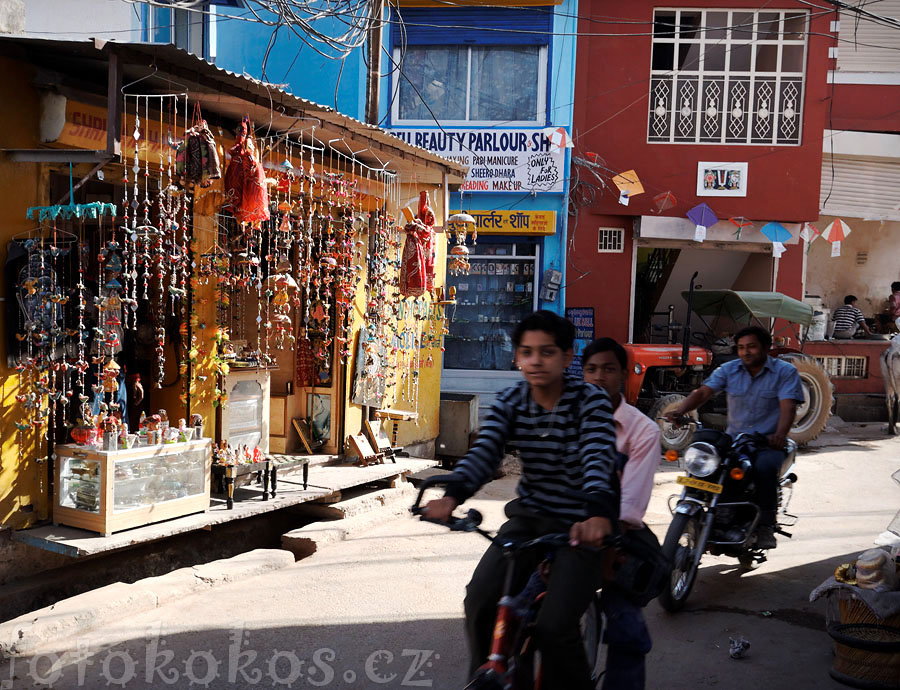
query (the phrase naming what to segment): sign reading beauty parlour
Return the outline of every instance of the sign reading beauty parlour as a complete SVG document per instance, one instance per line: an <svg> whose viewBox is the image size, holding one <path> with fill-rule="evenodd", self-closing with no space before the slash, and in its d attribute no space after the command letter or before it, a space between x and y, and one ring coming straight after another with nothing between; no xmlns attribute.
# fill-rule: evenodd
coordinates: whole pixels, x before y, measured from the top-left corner
<svg viewBox="0 0 900 690"><path fill-rule="evenodd" d="M543 129L516 129L458 130L446 129L392 129L391 133L410 144L418 146L470 167L461 189L466 192L562 192L565 174L565 149L553 145Z"/></svg>
<svg viewBox="0 0 900 690"><path fill-rule="evenodd" d="M469 209L464 212L474 217L478 234L525 235L554 235L556 226L556 211L501 211L473 210ZM457 210L451 210L451 214L461 213Z"/></svg>

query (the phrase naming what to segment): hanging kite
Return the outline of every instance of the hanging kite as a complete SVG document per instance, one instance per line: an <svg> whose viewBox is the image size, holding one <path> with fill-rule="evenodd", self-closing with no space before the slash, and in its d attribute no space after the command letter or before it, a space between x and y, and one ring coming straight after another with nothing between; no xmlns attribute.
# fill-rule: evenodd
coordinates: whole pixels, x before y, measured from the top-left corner
<svg viewBox="0 0 900 690"><path fill-rule="evenodd" d="M787 250L783 243L790 240L792 236L788 230L784 226L777 222L768 222L761 230L762 234L773 243L772 252L774 258L779 258Z"/></svg>
<svg viewBox="0 0 900 690"><path fill-rule="evenodd" d="M694 241L701 242L705 241L707 229L718 222L718 218L710 207L704 202L702 202L689 210L686 215L695 225Z"/></svg>
<svg viewBox="0 0 900 690"><path fill-rule="evenodd" d="M658 213L661 213L666 210L673 207L677 204L676 198L670 190L656 195L653 198Z"/></svg>
<svg viewBox="0 0 900 690"><path fill-rule="evenodd" d="M644 193L644 189L635 171L629 170L613 177L612 181L619 190L620 194L619 199L619 203L627 206L631 197Z"/></svg>
<svg viewBox="0 0 900 690"><path fill-rule="evenodd" d="M742 216L735 216L728 219L730 223L736 226L737 230L734 233L736 240L740 241L743 229L747 227L753 227L753 223L744 217Z"/></svg>
<svg viewBox="0 0 900 690"><path fill-rule="evenodd" d="M822 234L832 244L831 257L839 257L841 254L841 242L851 233L851 229L842 219L837 218L826 227Z"/></svg>

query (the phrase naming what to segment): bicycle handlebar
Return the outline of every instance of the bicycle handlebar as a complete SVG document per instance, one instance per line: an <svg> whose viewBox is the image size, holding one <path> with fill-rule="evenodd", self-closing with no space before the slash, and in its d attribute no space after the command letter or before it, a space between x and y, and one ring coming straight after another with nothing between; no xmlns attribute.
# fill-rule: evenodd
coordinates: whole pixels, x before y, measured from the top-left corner
<svg viewBox="0 0 900 690"><path fill-rule="evenodd" d="M465 517L450 516L447 522L426 517L424 510L421 503L425 490L435 486L445 486L449 483L446 477L436 476L429 478L422 482L415 502L410 510L412 514L419 516L420 520L440 525L445 527L452 531L467 532L476 532L507 552L513 552L539 546L563 547L569 545L570 537L568 532L551 533L523 542L502 540L479 527L484 518L478 510L469 509ZM618 545L621 537L617 532L604 538L604 546ZM589 501L593 497L585 492L570 490L568 493L575 497ZM594 549L594 547L583 546L582 548Z"/></svg>

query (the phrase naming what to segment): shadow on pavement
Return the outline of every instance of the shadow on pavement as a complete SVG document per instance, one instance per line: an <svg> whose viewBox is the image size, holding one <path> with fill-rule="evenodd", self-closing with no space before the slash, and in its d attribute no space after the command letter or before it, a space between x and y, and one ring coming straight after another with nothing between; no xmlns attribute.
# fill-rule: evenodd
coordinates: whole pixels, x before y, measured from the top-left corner
<svg viewBox="0 0 900 690"><path fill-rule="evenodd" d="M6 661L0 667L0 687L27 688L51 686L55 690L78 688L124 687L141 689L202 687L217 689L292 687L297 688L406 688L411 687L462 688L467 661L460 619L435 619L418 621L276 627L245 629L238 625L184 633L162 631L158 628L136 634L133 638L99 648L91 646L89 636L71 642L73 651L55 651ZM240 611L211 611L210 616L223 617L238 616Z"/></svg>
<svg viewBox="0 0 900 690"><path fill-rule="evenodd" d="M832 574L838 565L854 560L861 550L786 569L766 571L771 562L754 571L743 571L734 559L715 558L702 568L685 610L677 614L668 614L654 601L645 612L653 640L665 640L664 647L657 646L650 655L647 687L672 688L722 687L731 690L834 688L844 688L827 675L832 663L832 643L825 629L825 601L809 602L809 593ZM744 659L732 660L729 655L729 638L743 636L751 642L751 647ZM778 548L790 548L789 542Z"/></svg>

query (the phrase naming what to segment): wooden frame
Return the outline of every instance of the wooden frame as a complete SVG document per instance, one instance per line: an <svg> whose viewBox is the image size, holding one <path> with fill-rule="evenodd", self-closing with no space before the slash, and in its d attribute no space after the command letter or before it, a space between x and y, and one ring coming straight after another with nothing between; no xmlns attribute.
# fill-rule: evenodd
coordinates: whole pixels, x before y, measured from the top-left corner
<svg viewBox="0 0 900 690"><path fill-rule="evenodd" d="M395 462L395 450L391 442L383 428L381 420L379 419L372 420L364 419L364 427L369 439L376 450Z"/></svg>
<svg viewBox="0 0 900 690"><path fill-rule="evenodd" d="M350 435L348 439L351 447L359 457L359 464L362 466L367 466L371 464L383 464L384 460L384 453L375 451L363 434L358 435Z"/></svg>
<svg viewBox="0 0 900 690"><path fill-rule="evenodd" d="M294 429L297 433L304 449L308 454L312 454L324 445L321 441L315 446L312 441L311 431L307 420L294 418L291 422Z"/></svg>

